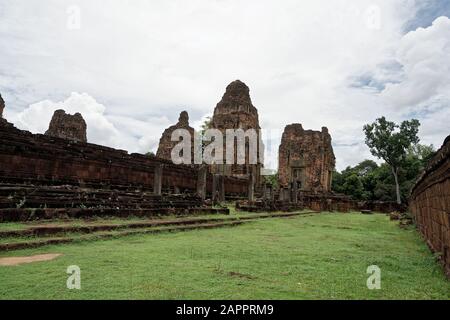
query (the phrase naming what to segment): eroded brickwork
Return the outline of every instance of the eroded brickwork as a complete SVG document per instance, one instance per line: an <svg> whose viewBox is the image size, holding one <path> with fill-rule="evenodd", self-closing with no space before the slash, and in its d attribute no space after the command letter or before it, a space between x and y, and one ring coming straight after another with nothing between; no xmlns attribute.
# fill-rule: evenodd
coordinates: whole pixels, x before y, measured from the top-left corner
<svg viewBox="0 0 450 320"><path fill-rule="evenodd" d="M49 128L45 134L49 136L61 138L76 141L87 143L87 126L85 121L80 113L76 113L75 115L66 114L65 110L57 110L54 114L50 123Z"/></svg>
<svg viewBox="0 0 450 320"><path fill-rule="evenodd" d="M170 127L165 130L160 140L158 149L157 153L157 157L167 160L171 161L172 159L171 155L173 148L180 142L172 142L172 135L176 130L181 129L187 130L189 132L191 139L191 160L188 164L194 164L194 138L195 130L189 126L189 116L187 112L183 111L180 115L179 120L177 124Z"/></svg>
<svg viewBox="0 0 450 320"><path fill-rule="evenodd" d="M450 277L450 136L448 136L440 150L439 150L417 182L412 191L410 203L410 209L413 215L418 228L432 250L440 254L442 263L444 264L447 275Z"/></svg>
<svg viewBox="0 0 450 320"><path fill-rule="evenodd" d="M301 124L293 124L287 126L283 134L281 144L279 148L279 185L282 187L290 187L295 181L300 191L327 192L331 191L332 172L335 166L335 158L331 142L331 137L327 128L323 127L321 131L304 130Z"/></svg>
<svg viewBox="0 0 450 320"><path fill-rule="evenodd" d="M36 135L26 131L19 130L5 120L6 125L0 125L0 184L19 183L28 183L44 185L70 185L110 189L116 187L131 189L152 190L154 186L155 166L163 165L162 189L164 193L177 189L184 193L196 193L196 187L198 176L198 168L186 165L175 165L170 161L140 154L130 154L125 151L92 144L79 144L69 140L57 139L44 135ZM245 195L247 191L247 180L233 177L225 177L225 189L227 195ZM212 186L212 174L207 175L207 192L211 194Z"/></svg>
<svg viewBox="0 0 450 320"><path fill-rule="evenodd" d="M220 102L216 106L212 119L210 128L218 129L225 135L227 129L241 129L245 131L251 129L255 129L257 134L257 147L258 159L257 164L249 164L249 149L247 140L245 164L237 164L237 147L234 148L234 164L230 165L216 166L211 170L220 174L235 176L247 176L252 172L255 176L255 181L257 185L260 183L260 173L262 166L262 159L258 156L263 146L260 137L260 129L259 118L257 109L253 105L250 96L250 88L238 79L227 86L226 91ZM224 137L224 159L225 161L226 140Z"/></svg>

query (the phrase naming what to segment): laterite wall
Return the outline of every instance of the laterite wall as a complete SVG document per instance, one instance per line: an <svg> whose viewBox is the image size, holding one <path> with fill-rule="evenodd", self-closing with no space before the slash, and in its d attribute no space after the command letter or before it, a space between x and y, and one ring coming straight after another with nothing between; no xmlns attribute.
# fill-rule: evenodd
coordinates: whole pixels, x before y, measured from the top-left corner
<svg viewBox="0 0 450 320"><path fill-rule="evenodd" d="M198 169L192 166L175 165L168 161L138 154L129 154L124 151L87 143L78 143L38 134L33 134L15 128L1 119L0 128L0 184L17 184L25 183L47 185L77 185L96 188L140 188L152 190L153 186L155 166L162 164L164 166L162 179L163 189L167 190L177 188L182 192L196 192ZM227 194L247 194L248 186L248 179L225 177L225 188ZM207 180L208 192L211 192L212 175L208 175Z"/></svg>
<svg viewBox="0 0 450 320"><path fill-rule="evenodd" d="M441 254L441 260L444 265L446 273L450 278L450 135L445 141L442 147L431 161L429 165L416 184L412 191L410 203L410 209L413 215L419 230L433 251Z"/></svg>

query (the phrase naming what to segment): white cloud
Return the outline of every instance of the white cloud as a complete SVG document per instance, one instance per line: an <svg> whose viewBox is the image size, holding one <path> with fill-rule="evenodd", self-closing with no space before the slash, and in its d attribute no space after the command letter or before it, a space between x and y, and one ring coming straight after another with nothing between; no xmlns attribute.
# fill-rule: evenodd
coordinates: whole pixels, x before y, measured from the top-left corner
<svg viewBox="0 0 450 320"><path fill-rule="evenodd" d="M157 127L147 124L143 121L122 117L111 117L111 120L105 113L106 107L87 94L72 93L65 101L55 102L49 100L45 100L31 105L11 118L18 128L30 131L34 133L44 133L47 129L54 111L62 109L71 114L81 113L87 124L87 129L88 141L92 143L128 150L134 152L148 152L155 148L158 138L156 136L169 121L162 119L154 119L153 123L158 123ZM120 130L111 122L120 123Z"/></svg>
<svg viewBox="0 0 450 320"><path fill-rule="evenodd" d="M422 124L420 134L423 143L434 144L437 148L441 145L444 139L450 132L449 128L450 110L450 19L446 17L439 17L428 28L420 28L405 35L399 43L396 53L396 59L403 66L402 71L403 80L397 83L388 84L385 89L380 95L382 102L391 106L401 115L418 118Z"/></svg>
<svg viewBox="0 0 450 320"><path fill-rule="evenodd" d="M403 65L404 80L399 83L388 84L382 95L388 102L400 108L410 107L416 107L440 95L445 95L450 96L450 19L446 17L440 17L433 22L432 26L425 28L420 28L407 34L400 40L396 56L399 63Z"/></svg>
<svg viewBox="0 0 450 320"><path fill-rule="evenodd" d="M417 0L313 0L309 1L287 0L281 2L273 0L175 0L171 1L71 0L3 0L0 6L0 91L7 101L6 118L15 119L35 102L44 100L65 101L69 92L87 92L106 107L103 111L90 112L98 118L89 125L91 141L134 151L154 150L164 128L176 122L180 111L189 110L192 125L198 127L205 115L211 114L229 82L239 78L250 86L253 101L259 112L263 129L282 130L288 123L301 122L305 128L318 130L327 125L335 141L338 169L355 164L369 155L363 144L362 126L383 114L399 122L419 108L413 104L431 95L442 95L445 90L444 70L446 54L438 51L447 33L446 21L439 21L428 29L404 36L402 26L416 14ZM77 4L81 10L81 30L71 30L66 27L68 17L66 8ZM423 140L439 144L445 130L441 128L436 132L427 127L431 121L423 114ZM367 75L377 81L355 89L355 78ZM47 127L51 109L47 108L35 113ZM389 84L384 92L373 84L382 86L394 80L399 85ZM393 63L404 65L404 70L392 67ZM419 77L425 75L428 80L420 82ZM26 124L35 129L29 118Z"/></svg>

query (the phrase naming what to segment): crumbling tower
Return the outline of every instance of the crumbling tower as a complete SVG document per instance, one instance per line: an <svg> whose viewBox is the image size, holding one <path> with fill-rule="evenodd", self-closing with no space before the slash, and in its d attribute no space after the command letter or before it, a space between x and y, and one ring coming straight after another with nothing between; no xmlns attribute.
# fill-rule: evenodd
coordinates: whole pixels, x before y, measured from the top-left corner
<svg viewBox="0 0 450 320"><path fill-rule="evenodd" d="M87 125L85 121L80 113L76 113L75 115L66 114L65 110L56 110L52 118L50 123L49 128L46 132L45 135L86 143L87 141Z"/></svg>
<svg viewBox="0 0 450 320"><path fill-rule="evenodd" d="M291 186L295 183L297 189L302 191L323 192L331 192L332 175L335 165L335 157L331 142L331 137L326 127L323 127L321 131L304 130L301 124L292 124L286 126L279 149L279 185L286 188Z"/></svg>
<svg viewBox="0 0 450 320"><path fill-rule="evenodd" d="M157 157L171 161L171 155L173 148L180 142L172 141L172 135L176 130L181 129L187 130L189 132L191 139L191 164L194 164L194 138L195 132L194 128L190 127L189 122L189 117L188 112L184 111L180 113L178 123L166 129L162 135L157 152Z"/></svg>

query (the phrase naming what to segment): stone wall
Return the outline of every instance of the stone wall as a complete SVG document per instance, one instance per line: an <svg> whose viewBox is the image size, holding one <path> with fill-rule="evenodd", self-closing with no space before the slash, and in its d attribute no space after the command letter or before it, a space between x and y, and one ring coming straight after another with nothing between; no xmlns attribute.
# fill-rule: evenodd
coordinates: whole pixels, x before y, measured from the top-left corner
<svg viewBox="0 0 450 320"><path fill-rule="evenodd" d="M319 211L329 211L344 212L355 211L357 212L365 210L374 213L390 213L394 211L402 212L406 211L405 206L399 205L395 202L367 201L359 201L351 199L351 197L345 195L329 193L316 194L308 192L300 192L299 197L299 201L303 202L305 207L308 208Z"/></svg>
<svg viewBox="0 0 450 320"><path fill-rule="evenodd" d="M158 165L163 165L162 184L163 191L170 192L176 191L190 193L196 193L196 188L198 176L198 168L185 165L175 165L169 161L139 154L130 154L124 151L87 143L76 142L69 140L37 134L32 134L26 131L19 130L5 121L0 123L0 184L17 183L25 183L47 185L73 185L97 188L121 188L153 190L155 169ZM225 192L230 195L247 194L248 180L230 177L225 177ZM207 191L212 192L212 174L207 174Z"/></svg>
<svg viewBox="0 0 450 320"><path fill-rule="evenodd" d="M434 252L439 253L447 275L450 277L450 136L448 136L442 147L433 158L426 169L417 182L412 190L410 201L410 209L419 230L429 246Z"/></svg>
<svg viewBox="0 0 450 320"><path fill-rule="evenodd" d="M290 189L282 189L275 192L273 196L261 198L254 201L250 201L246 200L237 202L237 208L241 210L256 212L289 211L301 210L305 209L312 210L319 212L347 212L354 211L356 212L367 211L371 213L390 213L394 211L405 212L405 207L394 202L382 202L360 201L356 201L345 195L329 193L298 192L297 198L293 199L294 193Z"/></svg>
<svg viewBox="0 0 450 320"><path fill-rule="evenodd" d="M327 128L323 127L321 131L304 130L301 124L293 124L287 126L283 134L281 144L279 148L279 185L282 187L288 187L294 183L298 183L298 189L303 191L326 192L331 191L332 172L335 166L335 158L331 142L331 138Z"/></svg>
<svg viewBox="0 0 450 320"><path fill-rule="evenodd" d="M72 140L82 142L87 142L87 126L85 121L80 113L76 113L75 115L66 114L65 110L56 110L52 118L50 123L49 128L45 134L49 136Z"/></svg>

